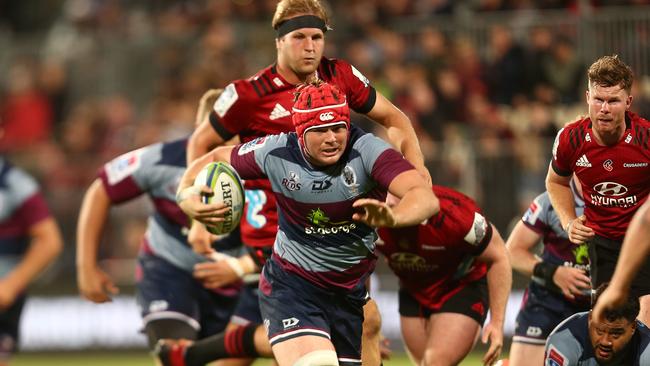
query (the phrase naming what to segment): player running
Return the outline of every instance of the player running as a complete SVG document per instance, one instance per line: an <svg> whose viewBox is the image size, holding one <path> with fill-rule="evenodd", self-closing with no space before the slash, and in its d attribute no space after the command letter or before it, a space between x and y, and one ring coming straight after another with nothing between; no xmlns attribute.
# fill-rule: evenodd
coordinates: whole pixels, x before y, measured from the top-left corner
<svg viewBox="0 0 650 366"><path fill-rule="evenodd" d="M391 143L430 181L417 137L407 116L375 89L361 72L344 60L323 57L327 32L331 30L328 14L319 0L281 0L277 4L272 21L273 28L276 32L275 44L277 52L275 62L248 79L236 80L229 84L214 106L214 112L193 132L188 149L188 164L235 135L244 143L267 135L293 131L291 115L296 85L317 78L337 86L345 95L350 108L385 127ZM246 210L241 222L242 241L249 249L249 258L241 258L243 273L259 270L270 255L277 231L278 219L275 197L267 179L249 179L245 181L246 195ZM379 333L370 331L379 329L379 314L375 311L376 307L371 300L365 310L364 354L364 363L369 366L380 365L378 345ZM202 264L200 275L211 280L215 286L238 280L238 276L227 263ZM255 327L255 314L237 309L237 323ZM209 235L198 225L193 225L192 236L197 237ZM239 330L231 335L239 341L231 344L243 343L241 335L251 334L252 329L243 332ZM247 303L256 303L255 292L247 292L244 297L254 296ZM230 354L234 356L243 355L236 348L230 348ZM209 357L210 349L205 349L204 355ZM210 248L196 248L204 251Z"/></svg>
<svg viewBox="0 0 650 366"><path fill-rule="evenodd" d="M346 94L334 85L316 82L303 88L293 108L292 120L296 133L268 136L234 147L217 148L191 165L181 181L178 198L181 206L188 215L205 223L218 222L227 210L222 204L204 205L193 192L192 182L199 170L210 161L229 161L243 179L268 178L278 204L279 229L271 258L265 263L260 284L260 306L274 355L280 365L361 365L362 307L367 298L365 280L373 269L376 258L373 253L376 235L373 226L399 227L413 225L430 216L438 209L437 199L420 174L398 153L385 142L350 125ZM371 199L388 190L403 200L391 209L384 202Z"/></svg>
<svg viewBox="0 0 650 366"><path fill-rule="evenodd" d="M154 144L127 153L105 164L100 170L99 175L86 192L81 209L77 229L77 260L79 289L82 296L96 303L111 301L111 297L117 294L118 290L108 275L98 266L97 255L108 216L113 206L147 195L154 207L149 219L138 257L136 294L149 344L152 349L159 339L198 339L223 331L228 323L238 299L240 284L218 289L209 289L193 277L194 265L210 260L194 252L188 243L189 220L175 202L175 189L186 167L186 155L187 139ZM239 231L212 242L216 250L225 255L239 256L242 250ZM206 101L210 92L205 94L197 115L202 116Z"/></svg>
<svg viewBox="0 0 650 366"><path fill-rule="evenodd" d="M491 317L483 332L482 342L491 344L483 358L484 365L491 365L498 359L503 343L503 326L506 305L512 282L512 274L504 242L496 229L483 215L480 209L472 199L450 188L433 185L433 191L440 201L440 212L418 225L398 228L380 228L377 249L385 258L390 268L400 278L399 309L402 335L410 356L416 365L458 365L467 355L477 341L489 308ZM395 204L394 197L389 196L388 203Z"/></svg>

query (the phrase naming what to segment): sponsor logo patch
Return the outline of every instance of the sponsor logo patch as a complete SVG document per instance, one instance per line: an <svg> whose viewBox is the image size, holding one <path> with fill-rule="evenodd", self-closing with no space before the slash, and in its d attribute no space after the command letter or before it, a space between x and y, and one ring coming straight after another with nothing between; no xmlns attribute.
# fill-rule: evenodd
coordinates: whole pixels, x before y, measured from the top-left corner
<svg viewBox="0 0 650 366"><path fill-rule="evenodd" d="M290 115L290 112L287 110L281 105L277 103L276 103L274 107L274 108L269 116L269 119L274 120L276 120L280 118L286 117Z"/></svg>
<svg viewBox="0 0 650 366"><path fill-rule="evenodd" d="M467 234L465 235L464 240L468 243L472 245L477 246L483 241L487 232L487 227L488 223L484 216L477 212L475 212L474 217L474 221Z"/></svg>
<svg viewBox="0 0 650 366"><path fill-rule="evenodd" d="M586 154L583 154L576 162L576 166L583 167L593 167L587 158Z"/></svg>
<svg viewBox="0 0 650 366"><path fill-rule="evenodd" d="M553 366L563 366L568 365L568 363L566 357L560 352L555 348L552 345L547 356L548 365Z"/></svg>
<svg viewBox="0 0 650 366"><path fill-rule="evenodd" d="M365 77L362 73L353 66L351 66L352 71L353 75L357 77L364 85L364 87L368 87L369 83L370 85L369 79Z"/></svg>
<svg viewBox="0 0 650 366"><path fill-rule="evenodd" d="M333 112L325 112L320 114L319 119L322 121L329 121L334 119L334 117Z"/></svg>
<svg viewBox="0 0 650 366"><path fill-rule="evenodd" d="M266 141L266 137L261 137L256 139L255 139L248 142L244 144L240 147L238 151L238 155L241 156L246 154L263 147L265 145Z"/></svg>
<svg viewBox="0 0 650 366"><path fill-rule="evenodd" d="M231 82L224 90L220 96L215 102L213 108L219 117L223 117L232 106L238 99L238 95L235 86Z"/></svg>
<svg viewBox="0 0 650 366"><path fill-rule="evenodd" d="M141 165L141 160L142 148L123 155L106 164L105 169L109 185L117 184L138 170Z"/></svg>

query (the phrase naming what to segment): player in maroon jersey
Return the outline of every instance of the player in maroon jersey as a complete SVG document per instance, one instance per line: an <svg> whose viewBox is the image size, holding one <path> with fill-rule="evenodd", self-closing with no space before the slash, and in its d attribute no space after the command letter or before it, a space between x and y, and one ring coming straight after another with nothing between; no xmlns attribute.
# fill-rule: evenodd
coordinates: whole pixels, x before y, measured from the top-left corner
<svg viewBox="0 0 650 366"><path fill-rule="evenodd" d="M389 139L418 170L430 181L417 138L408 117L370 85L369 80L355 68L345 61L323 57L325 34L330 28L328 15L319 0L282 0L277 5L272 24L277 33L275 41L277 52L276 62L248 79L237 80L228 85L214 106L214 113L196 129L191 138L188 147L188 163L203 155L213 148L238 135L243 144L259 137L293 130L290 114L296 86L316 77L335 85L344 93L351 109L366 116L387 128ZM201 267L204 272L209 270L213 278L219 278L221 284L238 279L236 273L243 274L261 267L274 242L278 223L275 198L271 192L268 180L246 180L246 205L241 224L242 241L250 248L251 256L240 258L241 268L232 269L225 263L216 263ZM370 365L379 364L379 360L367 361L366 354L378 355L376 344L379 335L376 331L371 342L364 338L364 364ZM365 329L378 329L378 314L368 310L376 308L372 301L366 307L366 322L374 320L375 326L364 324ZM205 238L209 234L199 225L193 225L191 238ZM208 250L194 246L199 251ZM205 243L210 240L196 240Z"/></svg>
<svg viewBox="0 0 650 366"><path fill-rule="evenodd" d="M426 364L457 365L470 352L477 338L489 307L491 318L483 333L482 342L490 341L490 347L483 358L484 364L490 365L498 359L503 343L503 325L506 305L512 282L511 270L504 242L496 229L482 214L480 209L472 199L450 188L433 186L433 191L440 201L440 212L418 226L393 229L382 228L378 230L381 239L376 249L383 254L389 266L400 279L399 308L403 340L416 364Z"/></svg>
<svg viewBox="0 0 650 366"><path fill-rule="evenodd" d="M611 279L620 251L622 239L632 217L640 205L645 201L650 190L650 122L629 111L632 102L631 89L633 82L633 74L630 68L616 56L604 56L592 64L588 71L589 82L586 97L589 112L588 116L568 124L558 133L553 149L553 155L546 181L547 188L553 206L571 241L577 244L589 242L592 285L595 288ZM646 262L632 284L632 291L641 297L640 321L650 321L650 296L643 296L650 294L650 263ZM576 217L573 198L569 185L572 172L581 180L585 205L584 215Z"/></svg>

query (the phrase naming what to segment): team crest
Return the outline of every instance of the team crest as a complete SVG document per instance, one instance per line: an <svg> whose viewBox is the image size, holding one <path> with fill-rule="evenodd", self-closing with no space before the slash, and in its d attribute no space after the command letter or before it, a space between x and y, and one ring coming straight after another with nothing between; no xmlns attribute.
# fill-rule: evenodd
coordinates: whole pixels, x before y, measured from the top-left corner
<svg viewBox="0 0 650 366"><path fill-rule="evenodd" d="M613 161L611 159L607 159L603 164L604 169L610 172L613 170Z"/></svg>
<svg viewBox="0 0 650 366"><path fill-rule="evenodd" d="M347 165L344 169L343 172L342 177L344 184L348 187L354 187L358 186L357 182L357 178L356 174L354 170L351 166Z"/></svg>

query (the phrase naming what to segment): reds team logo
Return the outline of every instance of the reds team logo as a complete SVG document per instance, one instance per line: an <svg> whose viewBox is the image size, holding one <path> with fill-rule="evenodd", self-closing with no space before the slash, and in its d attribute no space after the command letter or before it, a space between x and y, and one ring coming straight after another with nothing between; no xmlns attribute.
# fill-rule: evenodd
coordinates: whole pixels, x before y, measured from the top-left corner
<svg viewBox="0 0 650 366"><path fill-rule="evenodd" d="M613 170L613 161L611 159L607 159L603 164L604 169L610 172Z"/></svg>
<svg viewBox="0 0 650 366"><path fill-rule="evenodd" d="M606 196L620 196L624 195L628 192L628 188L618 183L614 182L602 182L597 184L593 187L594 191L595 191L601 195Z"/></svg>

